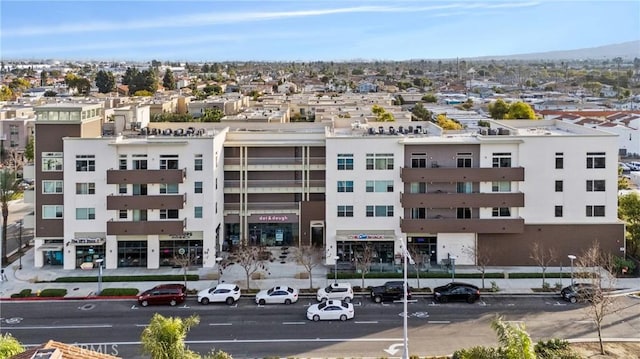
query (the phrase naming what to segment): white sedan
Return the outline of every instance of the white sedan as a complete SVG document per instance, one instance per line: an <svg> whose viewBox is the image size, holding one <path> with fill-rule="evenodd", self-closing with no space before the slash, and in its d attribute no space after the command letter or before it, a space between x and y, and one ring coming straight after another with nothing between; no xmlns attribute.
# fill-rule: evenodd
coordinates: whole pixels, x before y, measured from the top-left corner
<svg viewBox="0 0 640 359"><path fill-rule="evenodd" d="M237 285L233 284L219 284L215 287L203 290L198 293L198 302L205 305L214 302L223 302L229 305L233 304L240 298L241 294L240 289Z"/></svg>
<svg viewBox="0 0 640 359"><path fill-rule="evenodd" d="M345 321L354 317L354 309L353 304L337 300L330 300L312 305L307 309L307 319L315 321L324 320L338 320Z"/></svg>
<svg viewBox="0 0 640 359"><path fill-rule="evenodd" d="M298 298L298 290L287 286L277 286L267 290L263 290L257 293L255 300L256 303L261 305L268 304L276 303L285 304L291 304L297 302Z"/></svg>

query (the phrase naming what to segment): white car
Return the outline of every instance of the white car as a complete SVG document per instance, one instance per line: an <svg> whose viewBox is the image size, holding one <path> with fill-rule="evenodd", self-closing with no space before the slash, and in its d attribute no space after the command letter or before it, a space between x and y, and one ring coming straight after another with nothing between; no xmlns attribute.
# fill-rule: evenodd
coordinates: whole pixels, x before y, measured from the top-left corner
<svg viewBox="0 0 640 359"><path fill-rule="evenodd" d="M324 320L338 320L345 321L354 317L354 309L353 304L337 300L327 300L310 306L307 311L307 319L315 321Z"/></svg>
<svg viewBox="0 0 640 359"><path fill-rule="evenodd" d="M352 287L350 283L333 283L328 286L324 288L320 288L317 292L317 301L323 301L331 299L341 300L347 302L351 302L354 296Z"/></svg>
<svg viewBox="0 0 640 359"><path fill-rule="evenodd" d="M206 305L212 302L223 302L229 305L233 304L240 298L241 294L240 288L234 284L226 284L222 283L224 284L219 284L215 287L203 290L198 293L198 302L202 304Z"/></svg>
<svg viewBox="0 0 640 359"><path fill-rule="evenodd" d="M298 290L287 286L277 286L266 290L262 290L257 293L255 300L256 303L261 305L268 304L278 303L283 304L290 304L294 303L298 301Z"/></svg>

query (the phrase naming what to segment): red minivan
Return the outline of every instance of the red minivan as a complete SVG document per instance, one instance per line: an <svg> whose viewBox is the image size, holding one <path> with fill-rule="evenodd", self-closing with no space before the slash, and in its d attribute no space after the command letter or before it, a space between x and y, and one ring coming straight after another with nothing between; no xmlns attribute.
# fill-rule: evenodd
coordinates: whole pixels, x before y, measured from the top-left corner
<svg viewBox="0 0 640 359"><path fill-rule="evenodd" d="M157 286L142 293L138 297L138 302L141 306L145 307L149 305L164 305L168 304L174 306L185 301L186 297L186 287L182 284L163 284Z"/></svg>

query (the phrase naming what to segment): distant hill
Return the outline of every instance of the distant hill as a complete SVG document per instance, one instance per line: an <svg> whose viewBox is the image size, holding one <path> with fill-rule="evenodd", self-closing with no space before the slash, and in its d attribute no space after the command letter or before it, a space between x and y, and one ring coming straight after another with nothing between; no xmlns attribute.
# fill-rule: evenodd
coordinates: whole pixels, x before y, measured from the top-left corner
<svg viewBox="0 0 640 359"><path fill-rule="evenodd" d="M498 60L551 60L606 59L611 59L617 57L621 57L624 59L632 59L636 57L640 57L640 40L589 48L560 51L554 51L535 53L510 55L504 56L487 56L472 58L478 60L489 60L493 59Z"/></svg>

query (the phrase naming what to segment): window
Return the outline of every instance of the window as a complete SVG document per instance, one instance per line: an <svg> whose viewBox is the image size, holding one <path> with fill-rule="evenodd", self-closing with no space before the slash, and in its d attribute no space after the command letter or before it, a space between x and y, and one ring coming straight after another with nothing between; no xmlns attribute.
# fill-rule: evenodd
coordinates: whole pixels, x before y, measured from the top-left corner
<svg viewBox="0 0 640 359"><path fill-rule="evenodd" d="M497 182L492 182L492 192L511 192L511 182L507 181L495 181Z"/></svg>
<svg viewBox="0 0 640 359"><path fill-rule="evenodd" d="M377 181L373 181L369 180L371 181L366 181L366 192L393 192L394 190L394 185L393 181L381 180Z"/></svg>
<svg viewBox="0 0 640 359"><path fill-rule="evenodd" d="M197 181L194 184L194 193L203 193L203 182Z"/></svg>
<svg viewBox="0 0 640 359"><path fill-rule="evenodd" d="M374 206L372 205L368 205L370 206L366 206L366 216L369 217L391 217L393 216L394 208L393 206L382 205L378 205Z"/></svg>
<svg viewBox="0 0 640 359"><path fill-rule="evenodd" d="M605 191L605 180L587 180L586 183L586 191L589 192L598 192Z"/></svg>
<svg viewBox="0 0 640 359"><path fill-rule="evenodd" d="M203 207L199 206L195 206L197 207L194 207L194 218L203 218Z"/></svg>
<svg viewBox="0 0 640 359"><path fill-rule="evenodd" d="M587 205L586 208L586 216L589 217L604 217L605 215L605 206L597 205Z"/></svg>
<svg viewBox="0 0 640 359"><path fill-rule="evenodd" d="M353 217L353 206L349 205L339 205L337 208L337 216L340 217Z"/></svg>
<svg viewBox="0 0 640 359"><path fill-rule="evenodd" d="M91 195L95 194L95 183L76 183L76 194L83 195L91 194Z"/></svg>
<svg viewBox="0 0 640 359"><path fill-rule="evenodd" d="M93 155L77 155L76 158L76 171L79 172L94 172L95 170L95 156Z"/></svg>
<svg viewBox="0 0 640 359"><path fill-rule="evenodd" d="M410 217L412 219L426 219L426 208L411 208Z"/></svg>
<svg viewBox="0 0 640 359"><path fill-rule="evenodd" d="M353 170L353 165L354 161L353 158L353 154L338 154L337 163L337 169L340 170Z"/></svg>
<svg viewBox="0 0 640 359"><path fill-rule="evenodd" d="M605 168L606 159L605 154L604 152L589 152L587 153L586 164L586 168Z"/></svg>
<svg viewBox="0 0 640 359"><path fill-rule="evenodd" d="M127 210L119 210L119 219L126 219L128 218L128 214Z"/></svg>
<svg viewBox="0 0 640 359"><path fill-rule="evenodd" d="M471 168L472 166L472 160L471 153L458 153L457 155L456 162L456 166L459 168Z"/></svg>
<svg viewBox="0 0 640 359"><path fill-rule="evenodd" d="M411 183L410 184L410 190L409 188L410 193L426 193L427 191L427 186L426 182L413 182Z"/></svg>
<svg viewBox="0 0 640 359"><path fill-rule="evenodd" d="M135 209L137 210L132 210L132 215L133 221L147 221L147 210L145 209Z"/></svg>
<svg viewBox="0 0 640 359"><path fill-rule="evenodd" d="M494 207L492 210L492 216L495 217L510 217L510 208L506 207Z"/></svg>
<svg viewBox="0 0 640 359"><path fill-rule="evenodd" d="M147 184L133 184L133 195L147 195L148 191L147 190Z"/></svg>
<svg viewBox="0 0 640 359"><path fill-rule="evenodd" d="M555 168L558 169L563 169L564 160L562 152L556 152L555 157Z"/></svg>
<svg viewBox="0 0 640 359"><path fill-rule="evenodd" d="M366 170L393 170L394 166L394 161L393 154L388 154L382 153L384 154L366 154Z"/></svg>
<svg viewBox="0 0 640 359"><path fill-rule="evenodd" d="M202 171L203 169L203 158L202 154L196 154L195 157L196 157L194 160L194 170L197 171Z"/></svg>
<svg viewBox="0 0 640 359"><path fill-rule="evenodd" d="M42 208L42 218L45 219L59 219L63 218L63 206L61 205L43 205Z"/></svg>
<svg viewBox="0 0 640 359"><path fill-rule="evenodd" d="M50 172L63 171L63 152L50 152L48 153L42 153L42 172Z"/></svg>
<svg viewBox="0 0 640 359"><path fill-rule="evenodd" d="M160 219L177 219L179 215L179 210L177 209L161 209L160 212Z"/></svg>
<svg viewBox="0 0 640 359"><path fill-rule="evenodd" d="M353 192L353 181L338 181L337 186L338 192Z"/></svg>
<svg viewBox="0 0 640 359"><path fill-rule="evenodd" d="M563 217L563 206L560 205L556 205L555 208L555 217Z"/></svg>
<svg viewBox="0 0 640 359"><path fill-rule="evenodd" d="M126 194L128 193L127 189L127 185L125 184L119 184L118 187L118 193L121 194Z"/></svg>
<svg viewBox="0 0 640 359"><path fill-rule="evenodd" d="M426 168L427 166L427 157L426 153L412 153L411 156L411 168Z"/></svg>
<svg viewBox="0 0 640 359"><path fill-rule="evenodd" d="M471 218L472 212L471 208L457 208L456 215L457 215L457 219L467 219Z"/></svg>
<svg viewBox="0 0 640 359"><path fill-rule="evenodd" d="M147 155L143 154L135 154L131 156L133 157L132 164L132 169L137 170L146 170L147 168Z"/></svg>
<svg viewBox="0 0 640 359"><path fill-rule="evenodd" d="M95 208L76 208L76 219L79 220L91 220L95 219Z"/></svg>
<svg viewBox="0 0 640 359"><path fill-rule="evenodd" d="M178 169L178 155L160 155L160 169Z"/></svg>
<svg viewBox="0 0 640 359"><path fill-rule="evenodd" d="M120 155L119 162L119 170L127 170L127 155Z"/></svg>
<svg viewBox="0 0 640 359"><path fill-rule="evenodd" d="M177 194L179 189L179 185L177 184L167 184L162 183L160 186L159 193L162 194Z"/></svg>
<svg viewBox="0 0 640 359"><path fill-rule="evenodd" d="M492 167L507 168L511 167L511 153L493 153L492 163Z"/></svg>
<svg viewBox="0 0 640 359"><path fill-rule="evenodd" d="M563 192L563 181L561 180L556 180L555 183L555 192Z"/></svg>
<svg viewBox="0 0 640 359"><path fill-rule="evenodd" d="M45 194L62 194L63 192L63 181L59 180L60 181L52 180L43 180L42 183L42 193Z"/></svg>
<svg viewBox="0 0 640 359"><path fill-rule="evenodd" d="M472 187L472 182L457 182L456 187L457 193L471 193L473 192Z"/></svg>

